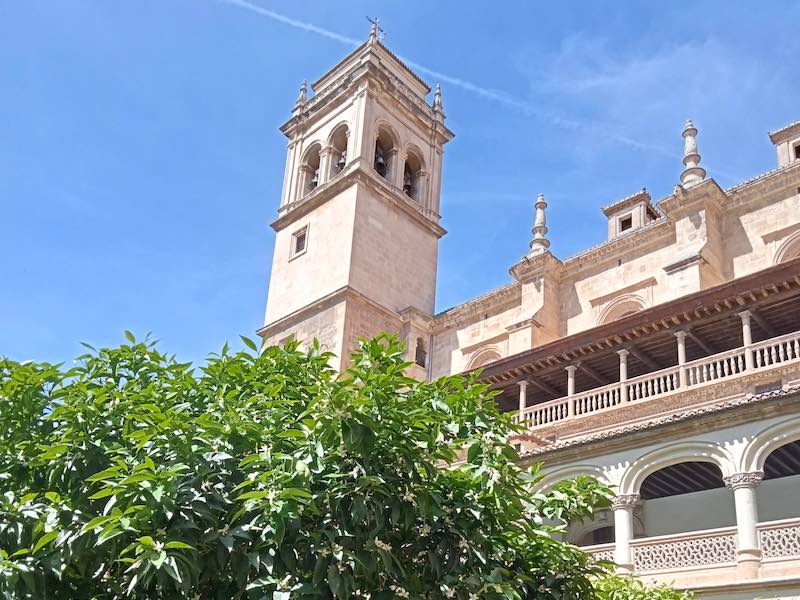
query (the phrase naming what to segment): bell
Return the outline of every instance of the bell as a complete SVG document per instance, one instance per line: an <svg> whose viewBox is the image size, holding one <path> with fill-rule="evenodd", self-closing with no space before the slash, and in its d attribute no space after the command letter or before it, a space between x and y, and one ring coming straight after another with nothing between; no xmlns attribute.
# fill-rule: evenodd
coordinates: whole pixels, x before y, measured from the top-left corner
<svg viewBox="0 0 800 600"><path fill-rule="evenodd" d="M404 172L403 189L404 193L410 197L412 196L413 190L413 182L412 175L407 168Z"/></svg>
<svg viewBox="0 0 800 600"><path fill-rule="evenodd" d="M343 170L346 164L346 151L343 151L340 156L337 166L340 171Z"/></svg>
<svg viewBox="0 0 800 600"><path fill-rule="evenodd" d="M318 169L314 171L314 174L310 182L310 189L314 190L317 186L319 181L319 171Z"/></svg>

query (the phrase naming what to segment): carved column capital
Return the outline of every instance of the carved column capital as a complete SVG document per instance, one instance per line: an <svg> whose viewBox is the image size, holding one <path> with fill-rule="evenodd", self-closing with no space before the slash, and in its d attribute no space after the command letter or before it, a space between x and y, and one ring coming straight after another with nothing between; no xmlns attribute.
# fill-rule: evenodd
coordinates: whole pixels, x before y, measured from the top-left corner
<svg viewBox="0 0 800 600"><path fill-rule="evenodd" d="M763 471L756 471L752 472L746 472L736 473L726 477L723 479L726 486L732 490L743 487L755 488L763 479L764 475Z"/></svg>
<svg viewBox="0 0 800 600"><path fill-rule="evenodd" d="M626 494L624 495L618 495L612 498L612 509L633 509L640 503L641 499L640 494Z"/></svg>

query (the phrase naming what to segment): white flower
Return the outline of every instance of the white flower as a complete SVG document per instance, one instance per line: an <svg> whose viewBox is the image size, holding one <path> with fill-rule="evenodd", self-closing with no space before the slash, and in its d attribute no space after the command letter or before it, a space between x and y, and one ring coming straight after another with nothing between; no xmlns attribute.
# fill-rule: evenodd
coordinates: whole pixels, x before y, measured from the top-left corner
<svg viewBox="0 0 800 600"><path fill-rule="evenodd" d="M380 550L390 552L392 549L391 545L380 540L381 539L376 539L375 542L375 546Z"/></svg>
<svg viewBox="0 0 800 600"><path fill-rule="evenodd" d="M414 495L407 491L403 496L403 500L409 502L413 502L415 497L414 496Z"/></svg>

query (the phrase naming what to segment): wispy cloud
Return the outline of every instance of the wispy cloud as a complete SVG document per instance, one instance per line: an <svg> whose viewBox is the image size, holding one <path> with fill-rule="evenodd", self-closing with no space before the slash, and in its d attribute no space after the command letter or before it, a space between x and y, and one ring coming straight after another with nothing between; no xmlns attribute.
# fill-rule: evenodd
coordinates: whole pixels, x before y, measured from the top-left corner
<svg viewBox="0 0 800 600"><path fill-rule="evenodd" d="M675 154L659 146L642 142L627 136L616 133L599 122L573 119L547 110L532 102L516 97L501 90L491 88L451 75L446 74L401 56L400 59L412 69L487 100L493 101L558 127L598 135L616 143L638 150L653 151L672 158ZM240 8L292 27L354 47L362 42L308 22L295 19L265 8L247 0L219 0L220 2Z"/></svg>

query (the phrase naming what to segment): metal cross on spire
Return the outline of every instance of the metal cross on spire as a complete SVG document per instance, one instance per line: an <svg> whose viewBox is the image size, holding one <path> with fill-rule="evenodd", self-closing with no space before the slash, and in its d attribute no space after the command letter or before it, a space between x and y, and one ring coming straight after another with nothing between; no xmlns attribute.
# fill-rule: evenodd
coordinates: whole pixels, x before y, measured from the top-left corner
<svg viewBox="0 0 800 600"><path fill-rule="evenodd" d="M366 17L368 21L372 24L370 35L371 40L383 41L385 34L385 30L381 26L381 21L380 17L375 17L375 19L371 19L370 17Z"/></svg>

